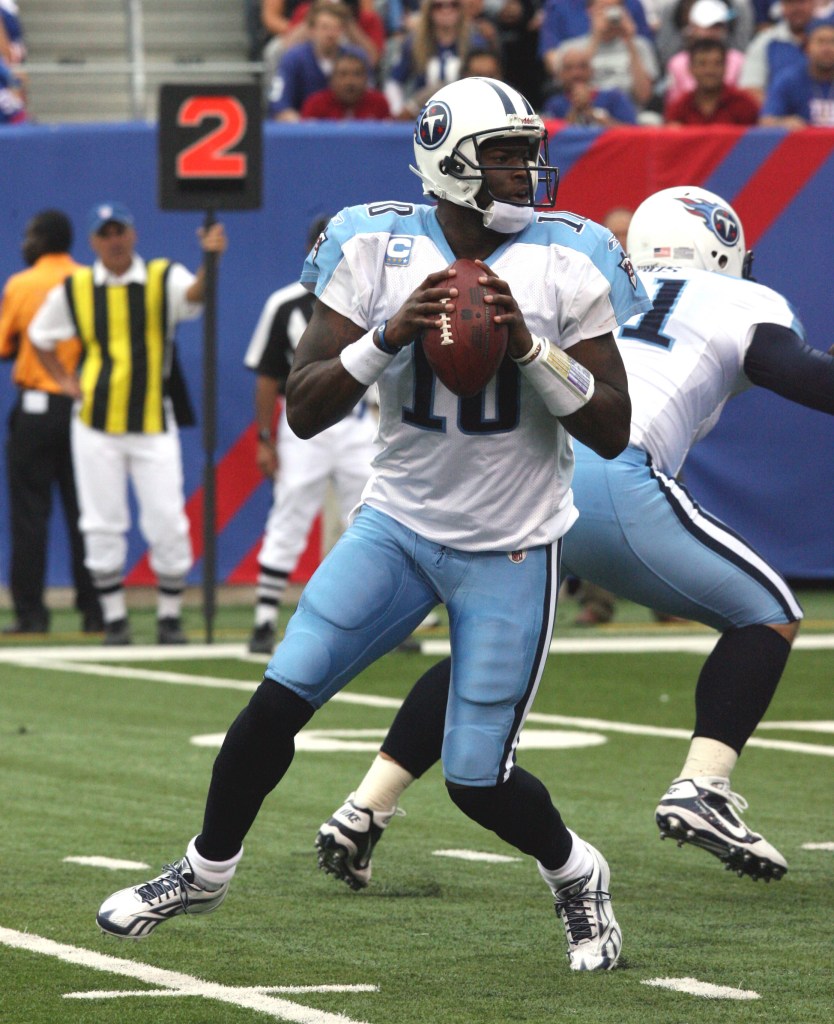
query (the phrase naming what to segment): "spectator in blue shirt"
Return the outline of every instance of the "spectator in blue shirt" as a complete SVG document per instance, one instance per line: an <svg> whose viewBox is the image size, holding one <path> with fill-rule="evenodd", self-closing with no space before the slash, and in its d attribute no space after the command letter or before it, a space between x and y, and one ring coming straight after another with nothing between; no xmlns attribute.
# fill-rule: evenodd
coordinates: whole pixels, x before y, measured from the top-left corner
<svg viewBox="0 0 834 1024"><path fill-rule="evenodd" d="M738 83L739 87L749 92L761 103L770 85L783 70L804 65L804 47L808 25L815 17L816 0L781 0L781 18L775 25L760 32L755 36L745 50L745 60Z"/></svg>
<svg viewBox="0 0 834 1024"><path fill-rule="evenodd" d="M596 89L593 83L593 71L590 53L584 46L565 46L562 56L560 75L561 91L546 99L541 111L544 116L560 118L574 124L602 127L609 127L620 124L636 124L637 112L628 96L618 88Z"/></svg>
<svg viewBox="0 0 834 1024"><path fill-rule="evenodd" d="M22 94L19 80L12 70L0 58L0 125L20 123L26 119L25 103Z"/></svg>
<svg viewBox="0 0 834 1024"><path fill-rule="evenodd" d="M539 35L539 51L542 56L548 51L555 49L568 40L587 35L592 29L587 9L589 0L544 0L543 9L543 18ZM648 23L645 10L640 0L623 0L623 4L633 20L638 34L652 40L654 35Z"/></svg>
<svg viewBox="0 0 834 1024"><path fill-rule="evenodd" d="M547 72L554 82L560 81L562 55L569 46L583 45L590 53L595 81L601 89L617 88L628 94L638 109L642 110L651 100L655 81L661 74L653 44L640 34L624 0L588 0L589 32L544 54L544 61Z"/></svg>
<svg viewBox="0 0 834 1024"><path fill-rule="evenodd" d="M27 52L18 7L14 0L0 0L0 58L10 65L15 66L23 63L27 56Z"/></svg>
<svg viewBox="0 0 834 1024"><path fill-rule="evenodd" d="M384 83L383 89L394 117L412 121L424 104L442 85L458 80L461 76L461 68L470 49L491 49L489 41L474 27L462 0L422 0L419 17L415 26L399 41Z"/></svg>
<svg viewBox="0 0 834 1024"><path fill-rule="evenodd" d="M345 4L328 0L317 0L310 9L308 16L310 37L308 41L289 47L282 57L271 85L268 108L270 117L284 121L300 121L300 110L305 100L314 93L327 88L336 56L343 52L355 52L365 60L364 52L359 48L348 44L351 26L354 20L351 10Z"/></svg>
<svg viewBox="0 0 834 1024"><path fill-rule="evenodd" d="M807 27L806 58L802 65L782 71L772 83L767 92L760 119L760 124L781 126L793 130L809 126L834 127L834 17L814 19Z"/></svg>

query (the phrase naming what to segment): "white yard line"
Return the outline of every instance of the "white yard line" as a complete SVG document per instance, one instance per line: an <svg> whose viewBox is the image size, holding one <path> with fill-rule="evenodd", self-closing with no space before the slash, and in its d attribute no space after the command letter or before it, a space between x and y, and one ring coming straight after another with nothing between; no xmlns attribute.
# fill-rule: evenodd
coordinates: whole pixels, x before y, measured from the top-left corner
<svg viewBox="0 0 834 1024"><path fill-rule="evenodd" d="M112 649L83 646L71 648L19 648L0 652L0 661L46 671L74 672L114 679L139 679L167 684L253 692L259 683L219 677L108 664L107 659L122 661L126 650L137 660L155 660L170 656L185 660L185 651L192 659L234 657L241 654L241 645L187 645L168 649L157 647ZM705 651L711 650L715 638L664 637L581 640L555 642L550 649L563 653L583 653L598 652L639 653L666 651L694 652L693 644L709 643ZM560 716L531 712L528 722L635 735L689 740L691 730L621 722L592 718ZM790 740L765 739L753 736L746 746L834 758L834 745L811 744ZM333 701L369 707L398 709L402 699L344 691L333 697ZM815 732L830 732L831 722L792 722L764 723L762 729L782 728ZM834 634L820 634L804 638L810 643L803 645L801 636L794 646L812 649L834 649ZM448 654L448 641L423 641L423 648L444 643Z"/></svg>
<svg viewBox="0 0 834 1024"><path fill-rule="evenodd" d="M42 664L49 661L123 662L172 661L228 658L266 667L265 657L249 655L245 642L235 643L211 644L198 643L179 646L133 645L117 648L89 645L67 646L15 646L0 650L0 663ZM672 652L708 654L716 644L718 634L712 632L698 635L595 637L554 639L549 649L552 654L626 653L651 653ZM834 633L800 635L792 645L798 650L834 650ZM424 639L419 642L422 655L443 656L450 654L449 639Z"/></svg>
<svg viewBox="0 0 834 1024"><path fill-rule="evenodd" d="M52 957L84 968L136 979L146 984L160 986L155 990L139 993L134 990L127 992L100 991L67 993L65 998L83 999L116 998L146 996L188 996L205 998L254 1010L278 1020L306 1024L365 1024L343 1015L321 1011L288 1000L275 998L272 992L323 992L378 991L378 987L369 985L305 987L258 986L249 988L224 986L182 973L159 968L136 961L111 956L80 947L63 944L32 934L0 927L0 944Z"/></svg>

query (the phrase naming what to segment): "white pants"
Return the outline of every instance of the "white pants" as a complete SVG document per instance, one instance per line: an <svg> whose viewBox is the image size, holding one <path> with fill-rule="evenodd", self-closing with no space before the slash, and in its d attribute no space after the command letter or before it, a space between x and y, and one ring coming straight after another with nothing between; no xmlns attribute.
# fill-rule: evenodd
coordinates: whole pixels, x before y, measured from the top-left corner
<svg viewBox="0 0 834 1024"><path fill-rule="evenodd" d="M158 577L185 577L193 563L188 520L186 516L180 440L173 416L169 414L166 434L110 434L89 427L74 416L71 434L73 461L80 511L80 526L85 542L85 563L92 574L107 575L123 573L127 554L127 534L130 524L128 481L132 487L138 507L140 531L149 546L150 567Z"/></svg>
<svg viewBox="0 0 834 1024"><path fill-rule="evenodd" d="M292 572L305 547L312 523L322 507L328 482L332 482L338 498L341 521L345 524L351 511L358 503L370 473L371 462L378 449L375 443L376 418L367 408L361 416L351 415L311 439L302 440L292 433L283 414L279 428L277 447L279 466L273 491L273 503L267 519L263 541L258 556L259 564L276 572Z"/></svg>

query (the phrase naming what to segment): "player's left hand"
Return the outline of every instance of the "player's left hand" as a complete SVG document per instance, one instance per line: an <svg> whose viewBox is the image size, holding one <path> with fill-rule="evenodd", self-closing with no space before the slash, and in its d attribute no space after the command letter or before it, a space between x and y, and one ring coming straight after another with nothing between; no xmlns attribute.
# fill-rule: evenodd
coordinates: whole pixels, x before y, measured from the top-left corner
<svg viewBox="0 0 834 1024"><path fill-rule="evenodd" d="M508 283L498 277L483 261L476 261L483 268L484 274L482 281L491 291L484 298L485 303L500 307L500 312L495 313L493 318L496 324L505 324L508 329L508 352L513 359L520 359L531 350L534 343L521 311L513 296Z"/></svg>

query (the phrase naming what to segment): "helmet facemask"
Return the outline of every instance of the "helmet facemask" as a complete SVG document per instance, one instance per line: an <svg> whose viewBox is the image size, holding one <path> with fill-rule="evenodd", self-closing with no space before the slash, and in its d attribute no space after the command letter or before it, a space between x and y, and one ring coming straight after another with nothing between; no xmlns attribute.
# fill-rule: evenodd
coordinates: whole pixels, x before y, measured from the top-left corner
<svg viewBox="0 0 834 1024"><path fill-rule="evenodd" d="M540 206L551 209L555 206L559 172L557 168L549 165L548 141L546 130L536 131L520 125L516 128L499 128L473 133L458 140L449 156L443 158L439 165L440 173L453 177L460 181L473 181L472 199L477 197L483 186L491 201L526 207ZM497 171L512 172L523 168L527 174L527 198L521 202L495 195L490 189L484 171ZM489 162L490 144L506 141L512 142L521 140L527 141L528 153L522 165L496 165ZM540 185L544 185L545 197L541 202L536 201Z"/></svg>

